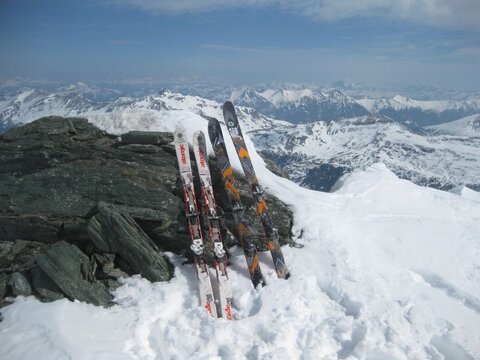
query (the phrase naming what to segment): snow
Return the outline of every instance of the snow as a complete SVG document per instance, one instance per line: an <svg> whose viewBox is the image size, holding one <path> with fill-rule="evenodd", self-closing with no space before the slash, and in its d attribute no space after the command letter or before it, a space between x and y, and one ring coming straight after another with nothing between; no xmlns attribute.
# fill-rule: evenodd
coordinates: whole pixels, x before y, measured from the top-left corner
<svg viewBox="0 0 480 360"><path fill-rule="evenodd" d="M22 102L27 101L25 100L36 92L36 90L34 89L30 89L28 90L27 90L18 95L17 100L17 101Z"/></svg>
<svg viewBox="0 0 480 360"><path fill-rule="evenodd" d="M432 126L426 128L436 134L441 134L454 136L471 137L480 137L480 114L477 114L469 116L454 121L438 125Z"/></svg>
<svg viewBox="0 0 480 360"><path fill-rule="evenodd" d="M261 264L269 286L256 290L252 288L241 249L233 247L230 271L234 297L235 321L210 319L199 305L193 265L182 265L183 257L167 254L175 266L175 276L169 283L151 283L137 276L126 279L115 293L116 305L108 309L65 300L44 304L31 297L18 297L12 305L2 309L5 320L0 323L0 359L162 359L166 358L231 359L469 359L480 358L480 234L480 195L473 191L459 191L455 194L418 186L398 178L382 164L376 164L343 178L334 193L322 193L302 188L290 181L270 173L257 153L250 151L262 186L290 205L294 213L294 235L303 248L283 247L284 255L293 275L289 280L276 279L269 253L261 253ZM178 126L184 127L190 136L198 129L206 130L207 120L186 111L157 112L133 109L128 114L98 115L90 120L115 135L130 130L172 130ZM233 154L233 144L227 141L228 153ZM247 144L251 150L253 143L247 138Z"/></svg>

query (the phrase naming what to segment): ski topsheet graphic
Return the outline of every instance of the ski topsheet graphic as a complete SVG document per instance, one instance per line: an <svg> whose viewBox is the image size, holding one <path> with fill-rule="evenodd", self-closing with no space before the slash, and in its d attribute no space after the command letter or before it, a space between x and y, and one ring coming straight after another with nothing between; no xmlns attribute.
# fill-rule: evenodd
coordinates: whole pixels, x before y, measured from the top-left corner
<svg viewBox="0 0 480 360"><path fill-rule="evenodd" d="M232 293L230 280L227 271L227 258L222 239L220 224L217 207L214 196L210 172L209 168L205 136L202 131L197 131L194 135L193 141L195 158L200 179L202 194L204 202L205 215L210 239L212 241L214 256L214 264L219 287L219 299L222 316L227 319L232 320Z"/></svg>
<svg viewBox="0 0 480 360"><path fill-rule="evenodd" d="M257 207L257 212L261 220L267 239L267 245L271 253L278 278L289 278L289 272L282 253L278 239L278 232L273 226L268 207L263 197L263 190L259 184L251 161L234 107L232 103L228 101L223 105L223 111L224 119L238 155L252 194L255 200Z"/></svg>
<svg viewBox="0 0 480 360"><path fill-rule="evenodd" d="M190 162L189 147L184 135L182 132L176 131L174 135L174 141L183 189L185 208L185 212L187 219L192 242L191 248L194 254L194 258L199 284L199 291L201 304L214 318L218 317L212 287L205 255L201 227L197 210L197 205L195 195L192 171Z"/></svg>
<svg viewBox="0 0 480 360"><path fill-rule="evenodd" d="M223 182L227 195L228 202L232 211L236 225L240 242L243 247L251 279L254 286L266 285L260 267L256 246L253 241L252 234L246 222L243 208L238 190L236 188L236 181L229 160L220 125L217 119L209 119L208 129L210 138L215 154L217 162L217 166L221 173Z"/></svg>

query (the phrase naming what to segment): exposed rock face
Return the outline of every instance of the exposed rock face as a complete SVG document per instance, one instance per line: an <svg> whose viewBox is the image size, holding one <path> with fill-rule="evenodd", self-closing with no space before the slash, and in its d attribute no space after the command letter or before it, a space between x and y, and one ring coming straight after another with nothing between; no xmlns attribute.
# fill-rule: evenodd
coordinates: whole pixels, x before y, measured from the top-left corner
<svg viewBox="0 0 480 360"><path fill-rule="evenodd" d="M109 290L118 286L117 277L139 274L152 281L165 281L171 278L172 270L162 251L172 251L192 258L189 251L190 239L183 211L183 202L174 149L171 143L173 136L169 133L132 132L117 138L101 131L85 119L73 118L47 117L0 135L0 303L4 297L33 294L43 301L51 301L64 297L106 306L110 304L112 297ZM292 216L287 207L272 196L267 198L274 222L278 228L283 243L289 242ZM264 236L252 199L245 184L240 180L240 187L247 215L260 248L264 248ZM223 186L212 167L219 205L224 216L225 233L235 234L235 227L224 202ZM226 237L227 247L235 242L235 237Z"/></svg>
<svg viewBox="0 0 480 360"><path fill-rule="evenodd" d="M150 281L166 281L170 278L167 264L157 247L128 213L122 213L121 210L100 201L95 210L96 214L88 221L87 226L88 232L93 243L96 248L104 253L117 254L128 263L132 273L139 273Z"/></svg>
<svg viewBox="0 0 480 360"><path fill-rule="evenodd" d="M77 247L62 241L53 245L44 253L36 257L36 261L40 269L69 299L76 299L98 305L107 305L112 298L105 285L95 279L96 262L92 260Z"/></svg>

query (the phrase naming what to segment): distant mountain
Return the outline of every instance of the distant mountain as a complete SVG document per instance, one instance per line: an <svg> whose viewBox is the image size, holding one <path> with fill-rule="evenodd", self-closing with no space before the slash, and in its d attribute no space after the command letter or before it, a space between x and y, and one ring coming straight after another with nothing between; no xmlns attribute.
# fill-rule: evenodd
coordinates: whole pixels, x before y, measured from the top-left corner
<svg viewBox="0 0 480 360"><path fill-rule="evenodd" d="M104 102L114 100L122 95L122 91L117 89L113 89L102 87L95 85L88 85L82 82L76 82L78 83L70 84L58 87L55 91L58 94L78 94L91 101L97 101Z"/></svg>
<svg viewBox="0 0 480 360"><path fill-rule="evenodd" d="M266 98L261 94L251 89L245 88L235 90L231 93L230 100L238 106L250 107L256 110L265 114L270 114L276 110L275 105Z"/></svg>
<svg viewBox="0 0 480 360"><path fill-rule="evenodd" d="M141 79L116 83L90 84L82 82L61 85L51 82L31 81L20 79L0 79L0 111L15 97L28 90L34 89L63 97L79 96L93 103L112 102L122 97L139 98L156 94L162 89L169 89L174 92L211 100L222 103L229 98L236 105L250 107L267 116L295 123L305 123L319 121L331 121L367 115L373 113L387 116L415 130L428 126L456 120L480 112L480 93L451 91L442 93L440 89L431 86L411 88L411 93L419 94L420 98L407 97L398 95L392 96L392 90L387 89L383 90L363 83L336 82L323 88L310 85L286 83L259 84L254 86L244 87L217 82L202 82L195 79L171 79L163 81L152 79ZM426 95L428 93L440 96L434 99L442 99L441 94L446 94L445 100L434 100ZM420 100L428 97L431 100ZM0 118L0 123L6 120Z"/></svg>
<svg viewBox="0 0 480 360"><path fill-rule="evenodd" d="M414 130L418 130L425 126L429 126L452 121L471 115L480 113L480 97L461 100L417 100L397 95L390 98L384 97L355 99L336 89L313 89L300 87L291 89L273 88L259 91L249 88L233 89L230 98L236 105L251 107L262 113L274 118L288 121L296 124L320 121L334 121L372 114L385 115ZM337 85L346 88L351 85L342 83Z"/></svg>
<svg viewBox="0 0 480 360"><path fill-rule="evenodd" d="M391 98L370 99L366 98L358 100L358 103L372 113L381 114L394 119L408 126L416 128L444 123L456 120L471 115L480 113L480 99L473 99L458 101L448 101L416 100L397 95Z"/></svg>
<svg viewBox="0 0 480 360"><path fill-rule="evenodd" d="M280 89L269 89L259 92L249 89L245 89L233 92L230 99L237 105L251 107L269 116L279 119L287 120L292 123L306 123L320 120L324 120L328 121L364 115L369 113L365 108L354 100L337 90L321 91L305 88L292 90Z"/></svg>
<svg viewBox="0 0 480 360"><path fill-rule="evenodd" d="M374 99L383 97L390 98L394 97L399 92L412 99L425 100L446 99L458 101L480 98L480 91L451 89L447 88L442 88L432 85L419 84L415 85L397 86L393 87L389 86L377 86L363 82L355 82L337 81L323 87L336 89L351 97L358 99L369 98Z"/></svg>
<svg viewBox="0 0 480 360"><path fill-rule="evenodd" d="M51 92L35 89L28 89L5 101L0 111L0 129L6 129L20 124L29 122L44 116L57 115L67 116L80 114L92 111L101 107L100 103L92 102L76 92Z"/></svg>
<svg viewBox="0 0 480 360"><path fill-rule="evenodd" d="M132 96L124 96L108 102L91 101L81 94L68 91L52 92L34 89L28 89L0 103L0 131L22 124L27 123L44 116L56 115L63 116L89 116L138 109L159 111L180 110L196 113L200 116L222 118L221 103L195 96L185 95L166 90L162 90L156 94L138 97ZM244 121L247 129L254 128L268 128L284 122L271 119L251 108L239 108L239 118Z"/></svg>

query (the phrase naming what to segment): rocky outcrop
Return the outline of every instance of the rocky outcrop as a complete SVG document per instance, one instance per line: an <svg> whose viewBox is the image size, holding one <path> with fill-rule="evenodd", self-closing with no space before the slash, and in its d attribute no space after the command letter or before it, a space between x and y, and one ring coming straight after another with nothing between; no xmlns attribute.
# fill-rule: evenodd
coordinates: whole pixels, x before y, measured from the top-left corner
<svg viewBox="0 0 480 360"><path fill-rule="evenodd" d="M0 135L0 301L6 297L34 295L43 301L51 301L62 298L75 299L98 305L108 306L113 299L109 291L119 285L117 278L138 274L152 281L168 281L174 273L163 252L168 251L182 254L191 259L190 240L183 211L182 195L171 134L158 132L132 132L116 137L101 131L85 119L75 118L47 117ZM287 207L274 197L266 198L283 243L289 242L292 216ZM213 171L217 196L223 218L224 231L227 247L236 244L235 227L231 218L219 176ZM248 219L260 248L264 248L264 235L251 197L245 184L240 180L240 190ZM216 163L210 158L212 169Z"/></svg>
<svg viewBox="0 0 480 360"><path fill-rule="evenodd" d="M51 246L50 246L46 252L36 256L36 262L40 270L56 285L56 289L58 289L69 298L78 300L98 305L108 305L111 300L111 296L106 286L96 279L95 275L96 269L96 262L92 260L77 247L62 241L61 241ZM49 290L55 291L53 288Z"/></svg>
<svg viewBox="0 0 480 360"><path fill-rule="evenodd" d="M168 266L166 262L158 248L129 214L118 209L114 206L109 206L101 201L94 210L95 215L90 218L87 224L87 228L89 236L94 246L102 252L117 255L127 263L131 272L140 274L144 277L151 281L165 281L170 279Z"/></svg>

